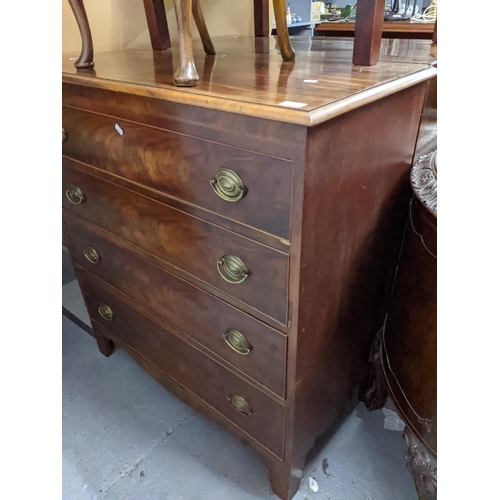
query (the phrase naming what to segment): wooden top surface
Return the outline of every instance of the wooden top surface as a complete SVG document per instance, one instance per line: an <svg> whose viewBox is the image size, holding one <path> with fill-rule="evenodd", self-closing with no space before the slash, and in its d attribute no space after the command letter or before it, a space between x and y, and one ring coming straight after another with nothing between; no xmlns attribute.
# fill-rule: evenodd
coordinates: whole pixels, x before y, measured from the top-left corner
<svg viewBox="0 0 500 500"><path fill-rule="evenodd" d="M424 23L404 21L390 21L383 23L383 31L389 33L393 32L412 33L433 33L435 23ZM323 22L317 25L315 29L321 31L355 31L355 22L331 22Z"/></svg>
<svg viewBox="0 0 500 500"><path fill-rule="evenodd" d="M383 40L378 64L370 67L352 66L353 39L291 37L296 56L295 62L282 62L276 38L226 37L213 39L218 55L206 56L199 41L194 48L196 66L201 79L197 87L180 88L173 85L173 74L178 62L178 47L160 53L149 50L133 50L103 53L96 52L94 70L75 70L73 57L63 58L63 81L87 85L245 115L310 126L319 124L341 114L430 78L438 72L435 68L437 46L426 40Z"/></svg>

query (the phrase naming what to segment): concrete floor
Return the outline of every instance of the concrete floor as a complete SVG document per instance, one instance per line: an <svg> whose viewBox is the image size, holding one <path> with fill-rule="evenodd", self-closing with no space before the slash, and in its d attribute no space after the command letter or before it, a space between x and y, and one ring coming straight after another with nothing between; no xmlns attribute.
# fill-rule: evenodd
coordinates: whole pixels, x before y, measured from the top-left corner
<svg viewBox="0 0 500 500"><path fill-rule="evenodd" d="M278 500L272 492L266 468L256 452L244 446L231 434L197 414L173 396L146 373L121 349L108 358L101 356L94 339L67 316L62 317L62 379L63 439L62 462L62 500ZM318 456L307 465L296 500L417 500L418 496L404 459L404 443L401 430L388 430L401 423L390 408L369 412L360 404L330 439ZM63 250L63 308L84 324L89 321L68 256Z"/></svg>

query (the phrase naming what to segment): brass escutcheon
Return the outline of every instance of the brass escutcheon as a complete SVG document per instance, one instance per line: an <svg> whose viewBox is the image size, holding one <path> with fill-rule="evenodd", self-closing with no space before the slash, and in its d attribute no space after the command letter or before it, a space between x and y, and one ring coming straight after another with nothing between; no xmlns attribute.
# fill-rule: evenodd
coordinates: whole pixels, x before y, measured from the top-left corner
<svg viewBox="0 0 500 500"><path fill-rule="evenodd" d="M94 248L89 245L88 244L83 251L83 253L86 259L93 264L95 264L99 262L100 258L99 254L97 252Z"/></svg>
<svg viewBox="0 0 500 500"><path fill-rule="evenodd" d="M107 321L111 321L113 318L113 313L109 306L105 305L107 304L103 304L98 307L98 311L102 318L103 318Z"/></svg>
<svg viewBox="0 0 500 500"><path fill-rule="evenodd" d="M225 254L217 263L218 272L225 281L232 284L239 284L243 282L249 275L249 271L247 267L243 261L239 257L229 254Z"/></svg>
<svg viewBox="0 0 500 500"><path fill-rule="evenodd" d="M215 193L222 199L229 202L236 202L245 196L247 190L241 178L233 171L229 169L220 169L215 173L214 178L209 181Z"/></svg>
<svg viewBox="0 0 500 500"><path fill-rule="evenodd" d="M62 130L62 142L65 142L67 139L67 135L63 127Z"/></svg>
<svg viewBox="0 0 500 500"><path fill-rule="evenodd" d="M244 336L238 331L234 329L229 329L222 335L227 345L233 350L239 354L243 355L247 355L252 351L252 347Z"/></svg>
<svg viewBox="0 0 500 500"><path fill-rule="evenodd" d="M238 395L234 394L233 394L228 397L229 404L230 403L234 409L243 414L247 415L251 415L253 412L253 410L248 403L244 398Z"/></svg>
<svg viewBox="0 0 500 500"><path fill-rule="evenodd" d="M70 185L67 189L65 193L67 198L72 204L76 205L81 204L84 200L85 202L85 197L83 193L80 188L74 185Z"/></svg>

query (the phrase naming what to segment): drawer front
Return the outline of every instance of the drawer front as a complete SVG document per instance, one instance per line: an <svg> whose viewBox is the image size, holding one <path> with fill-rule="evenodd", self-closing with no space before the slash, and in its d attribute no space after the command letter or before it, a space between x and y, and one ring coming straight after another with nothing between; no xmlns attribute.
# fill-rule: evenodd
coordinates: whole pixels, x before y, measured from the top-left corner
<svg viewBox="0 0 500 500"><path fill-rule="evenodd" d="M290 236L290 206L292 183L292 166L290 162L243 150L115 118L63 107L63 124L67 137L62 147L64 155L187 202L209 210L227 218L289 240Z"/></svg>
<svg viewBox="0 0 500 500"><path fill-rule="evenodd" d="M126 304L115 295L101 286L80 275L80 281L91 319L114 334L129 346L147 359L184 387L195 394L280 457L283 457L283 437L284 407L213 360L160 326L152 320ZM232 405L231 398L239 410ZM242 397L244 401L239 400L235 396ZM249 415L238 410L248 411Z"/></svg>
<svg viewBox="0 0 500 500"><path fill-rule="evenodd" d="M75 169L66 166L63 170L63 207L175 267L213 286L284 324L287 318L288 270L288 255L207 222Z"/></svg>
<svg viewBox="0 0 500 500"><path fill-rule="evenodd" d="M65 223L73 251L73 257L77 266L105 281L137 303L153 313L225 360L229 363L278 395L284 398L285 384L286 350L286 336L268 327L259 321L183 280L172 275L130 252L115 245L91 231L89 225L70 216L65 216Z"/></svg>

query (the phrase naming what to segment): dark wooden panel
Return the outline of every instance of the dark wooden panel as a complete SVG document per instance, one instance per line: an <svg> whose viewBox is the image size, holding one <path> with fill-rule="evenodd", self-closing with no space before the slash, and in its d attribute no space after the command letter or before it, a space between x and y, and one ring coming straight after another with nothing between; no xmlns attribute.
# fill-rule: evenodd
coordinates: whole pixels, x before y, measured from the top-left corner
<svg viewBox="0 0 500 500"><path fill-rule="evenodd" d="M285 324L287 315L288 255L267 247L147 198L72 168L64 167L63 172L63 208L88 220L161 259L167 263L188 273L193 277L208 283ZM227 254L239 257L248 267L250 276L240 284L228 283L219 275L217 260ZM64 194L70 185L77 185L87 198L82 204L72 205Z"/></svg>
<svg viewBox="0 0 500 500"><path fill-rule="evenodd" d="M415 151L414 162L415 163L421 155L427 154L436 149L437 149L437 76L427 81L427 87L426 96L419 129L419 133Z"/></svg>
<svg viewBox="0 0 500 500"><path fill-rule="evenodd" d="M304 183L302 238L300 249L291 248L301 252L300 269L293 268L291 273L300 272L300 281L290 292L291 301L299 306L293 317L294 331L289 337L288 397L293 398L295 407L287 417L287 423L293 418L293 423L286 431L286 459L298 470L303 469L305 458L317 436L327 431L334 421L356 406L360 384L367 369L371 343L375 334L382 326L401 241L410 192L409 175L423 101L425 88L422 84L348 113L331 122L311 129L308 141L308 154Z"/></svg>
<svg viewBox="0 0 500 500"><path fill-rule="evenodd" d="M64 105L91 111L145 124L160 128L198 137L286 159L294 159L304 145L306 136L303 128L297 125L282 123L251 117L245 117L216 110L205 109L155 98L135 95L68 83L63 83L62 100Z"/></svg>
<svg viewBox="0 0 500 500"><path fill-rule="evenodd" d="M357 6L355 27L355 31L353 55L353 65L370 66L377 64L379 60L384 16L385 0L365 0Z"/></svg>
<svg viewBox="0 0 500 500"><path fill-rule="evenodd" d="M152 46L153 50L165 50L171 48L171 44L165 9L164 0L144 0L144 7Z"/></svg>
<svg viewBox="0 0 500 500"><path fill-rule="evenodd" d="M63 107L62 122L68 138L63 144L63 154L75 159L132 181L163 192L168 195L212 211L222 216L262 230L288 240L290 236L290 206L292 175L292 164L283 160L181 135L123 120ZM230 169L240 177L246 189L245 197L235 202L224 201L214 192L210 183L218 169ZM115 125L119 125L122 135L116 130Z"/></svg>
<svg viewBox="0 0 500 500"><path fill-rule="evenodd" d="M92 321L109 330L184 387L191 391L247 432L280 457L283 452L283 421L284 415L283 406L270 398L226 369L216 362L163 328L151 319L128 306L115 295L80 274L79 277ZM232 395L239 395L245 399L253 411L250 415L244 415L233 408L227 399ZM110 321L103 319L97 309L104 304L111 309L113 315Z"/></svg>
<svg viewBox="0 0 500 500"><path fill-rule="evenodd" d="M255 37L268 37L270 33L269 22L269 0L253 0L254 14L254 31Z"/></svg>
<svg viewBox="0 0 500 500"><path fill-rule="evenodd" d="M437 459L437 253L437 217L414 195L411 206L387 317L384 347L382 358L385 376L393 399L401 417L419 439L433 457Z"/></svg>
<svg viewBox="0 0 500 500"><path fill-rule="evenodd" d="M94 233L89 224L65 214L65 224L70 235L74 261L81 268L105 281L130 298L199 343L279 396L284 397L285 370L286 364L286 336L266 326L252 317L204 292L190 284L168 273L130 252L115 245ZM235 352L224 342L223 335L230 328L236 329L245 336L252 347L250 354L242 355ZM96 250L100 258L96 265L92 263L83 255L88 245Z"/></svg>

